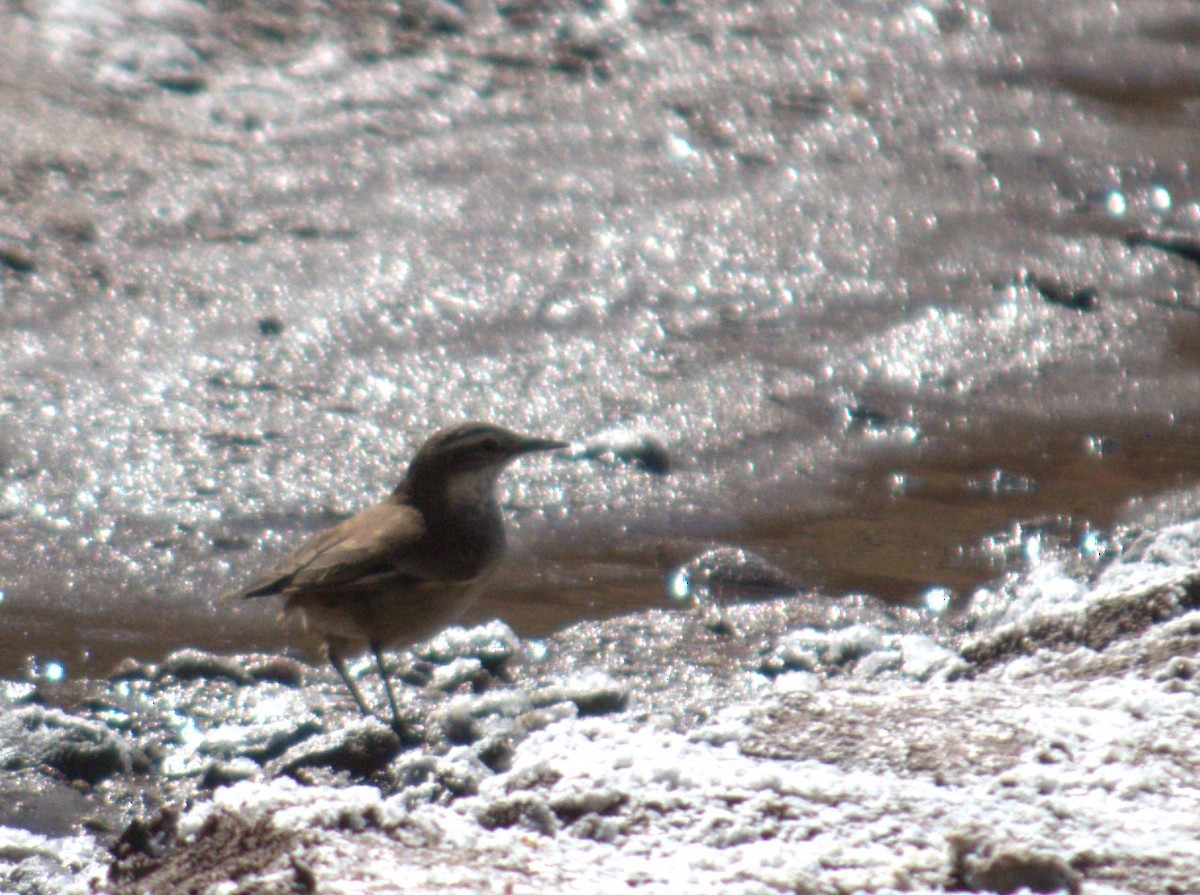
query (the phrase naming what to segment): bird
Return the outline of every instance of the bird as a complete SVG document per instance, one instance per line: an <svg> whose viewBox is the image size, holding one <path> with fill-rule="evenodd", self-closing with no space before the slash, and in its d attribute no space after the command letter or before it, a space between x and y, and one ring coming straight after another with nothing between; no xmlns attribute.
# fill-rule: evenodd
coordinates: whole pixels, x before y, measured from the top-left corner
<svg viewBox="0 0 1200 895"><path fill-rule="evenodd" d="M475 421L438 430L419 447L401 481L383 501L319 533L245 587L227 596L249 599L282 596L284 614L298 613L306 626L324 636L324 653L365 717L372 714L346 666L347 657L362 652L364 646L372 652L386 692L396 731L405 730L382 655L383 649L410 645L430 637L456 620L474 600L489 573L496 568L505 550L504 520L494 489L503 469L522 455L568 447L568 442L523 435L494 424Z"/></svg>

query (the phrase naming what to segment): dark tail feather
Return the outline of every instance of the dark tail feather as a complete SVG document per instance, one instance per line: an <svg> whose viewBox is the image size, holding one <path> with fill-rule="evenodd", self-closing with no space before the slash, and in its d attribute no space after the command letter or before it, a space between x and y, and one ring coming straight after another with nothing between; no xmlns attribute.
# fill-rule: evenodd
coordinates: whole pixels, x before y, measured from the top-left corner
<svg viewBox="0 0 1200 895"><path fill-rule="evenodd" d="M276 595L280 593L287 579L273 578L256 582L245 589L223 593L217 597L217 602L230 602L240 599L251 599Z"/></svg>

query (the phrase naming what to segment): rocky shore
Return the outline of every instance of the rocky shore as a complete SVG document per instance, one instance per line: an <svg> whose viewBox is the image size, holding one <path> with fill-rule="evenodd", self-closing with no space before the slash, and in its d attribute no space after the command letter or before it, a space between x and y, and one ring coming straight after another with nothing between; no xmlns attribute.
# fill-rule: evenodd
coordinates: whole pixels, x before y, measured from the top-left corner
<svg viewBox="0 0 1200 895"><path fill-rule="evenodd" d="M0 837L5 892L383 892L399 882L407 892L685 891L776 892L1188 892L1200 886L1194 850L1200 815L1200 526L1187 524L1146 539L1093 581L1078 580L1050 561L1012 584L1000 613L950 620L879 608L866 599L828 601L800 595L723 609L719 624L697 612L657 612L577 626L543 642L522 642L500 623L446 633L410 656L403 671L405 708L417 722L418 741L403 742L383 722L356 717L331 673L285 657L178 652L158 665L129 663L106 682L38 686L9 684L2 710L5 824Z"/></svg>

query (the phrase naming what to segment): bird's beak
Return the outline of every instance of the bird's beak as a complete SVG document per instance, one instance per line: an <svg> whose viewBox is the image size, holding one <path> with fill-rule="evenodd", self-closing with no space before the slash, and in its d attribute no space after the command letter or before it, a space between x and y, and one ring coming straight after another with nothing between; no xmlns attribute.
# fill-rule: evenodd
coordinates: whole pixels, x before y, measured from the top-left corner
<svg viewBox="0 0 1200 895"><path fill-rule="evenodd" d="M557 440L537 438L527 438L520 446L517 452L521 454L544 451L556 450L569 447L570 443Z"/></svg>

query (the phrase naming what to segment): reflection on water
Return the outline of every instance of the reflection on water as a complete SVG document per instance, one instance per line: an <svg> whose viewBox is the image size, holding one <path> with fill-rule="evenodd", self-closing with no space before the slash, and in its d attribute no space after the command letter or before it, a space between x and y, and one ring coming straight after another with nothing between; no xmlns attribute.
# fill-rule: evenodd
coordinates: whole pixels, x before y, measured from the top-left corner
<svg viewBox="0 0 1200 895"><path fill-rule="evenodd" d="M725 546L708 549L692 560L671 572L667 579L667 595L679 604L716 615L726 602L768 598L797 592L798 588L787 574L756 554L742 548Z"/></svg>
<svg viewBox="0 0 1200 895"><path fill-rule="evenodd" d="M776 506L762 506L724 525L740 544L715 546L705 531L683 525L638 535L603 529L604 518L583 534L539 539L532 555L508 563L466 617L466 624L499 617L524 636L540 637L580 620L613 616L652 607L694 607L718 617L721 605L797 592L829 596L857 594L953 616L970 607L978 589L1050 556L1085 578L1119 555L1123 539L1144 519L1130 504L1136 497L1185 488L1195 482L1200 465L1200 426L1094 420L1080 426L1050 430L1038 422L1007 421L971 433L951 432L920 445L879 449L868 465L845 476L839 510L802 508L802 494L778 493ZM118 610L82 625L72 619L33 615L14 623L30 633L0 648L5 675L26 679L58 669L71 674L104 673L127 655L155 659L186 644L216 650L295 650L309 641L295 623L278 620L272 610L232 612L218 605L182 632L172 613ZM1021 482L1021 487L978 487L999 480ZM919 487L895 488L896 480L921 483ZM984 615L998 614L990 602Z"/></svg>
<svg viewBox="0 0 1200 895"><path fill-rule="evenodd" d="M800 591L962 609L981 585L1046 555L1070 557L1084 575L1119 552L1129 499L1192 485L1196 480L1198 191L1194 179L1196 46L1163 44L1140 5L971 3L915 18L892 3L815 1L732 10L722 5L566 4L515 19L467 4L453 24L384 41L344 4L308 4L303 17L208 4L107 7L101 24L79 4L0 5L0 409L1 670L13 676L102 672L124 656L155 658L184 643L215 649L283 648L303 635L263 610L216 608L210 599L305 535L375 500L396 482L409 444L444 422L481 417L579 440L578 462L532 465L506 495L519 550L468 621L499 616L535 636L578 620L668 604L666 581L709 603L749 596L715 546L739 552L731 569L776 568ZM573 57L561 38L586 19L605 35L586 55ZM168 68L117 58L139 46L172 47Z"/></svg>
<svg viewBox="0 0 1200 895"><path fill-rule="evenodd" d="M1055 560L1071 573L1087 579L1119 555L1124 541L1154 518L1134 502L1140 497L1184 489L1196 483L1200 466L1200 427L1149 420L1093 420L1052 428L1041 420L978 421L976 430L954 429L920 444L880 448L864 467L851 470L840 485L838 510L804 507L801 494L780 492L774 506L759 506L728 526L739 546L717 545L685 527L636 539L601 530L588 537L542 543L536 565L540 576L531 584L527 568L508 571L475 608L473 618L502 617L522 633L539 636L580 619L616 615L653 605L719 607L722 602L761 598L788 592L834 596L856 593L953 617L971 607L976 592L1040 561ZM1001 615L992 598L978 610L981 618ZM895 488L895 481L920 482L920 487Z"/></svg>

